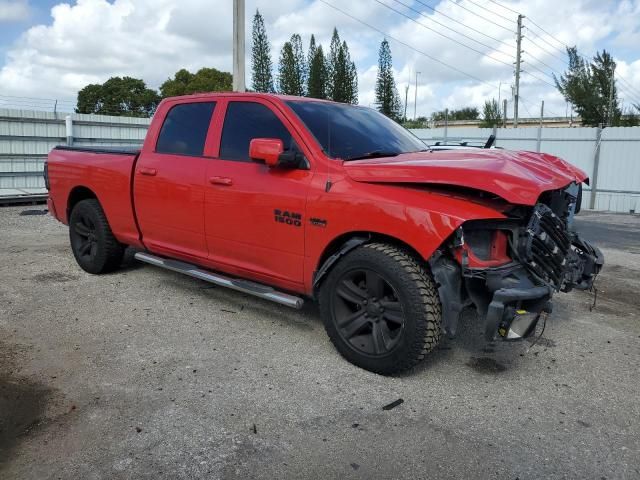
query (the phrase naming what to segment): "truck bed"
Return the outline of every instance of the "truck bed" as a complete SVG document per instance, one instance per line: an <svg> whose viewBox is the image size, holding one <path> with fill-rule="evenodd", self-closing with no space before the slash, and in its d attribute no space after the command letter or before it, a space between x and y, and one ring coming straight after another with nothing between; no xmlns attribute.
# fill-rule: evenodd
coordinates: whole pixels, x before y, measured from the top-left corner
<svg viewBox="0 0 640 480"><path fill-rule="evenodd" d="M124 148L72 146L58 146L51 151L47 161L46 170L51 183L49 202L49 208L54 216L63 223L68 224L68 204L78 198L83 198L90 192L99 199L108 221L118 241L128 245L141 246L140 237L136 222L132 199L132 183L133 173L140 150L139 148L124 147Z"/></svg>
<svg viewBox="0 0 640 480"><path fill-rule="evenodd" d="M99 153L116 154L129 155L138 155L142 149L139 147L107 147L101 146L97 147L81 146L64 146L56 146L53 150L80 151L78 152Z"/></svg>

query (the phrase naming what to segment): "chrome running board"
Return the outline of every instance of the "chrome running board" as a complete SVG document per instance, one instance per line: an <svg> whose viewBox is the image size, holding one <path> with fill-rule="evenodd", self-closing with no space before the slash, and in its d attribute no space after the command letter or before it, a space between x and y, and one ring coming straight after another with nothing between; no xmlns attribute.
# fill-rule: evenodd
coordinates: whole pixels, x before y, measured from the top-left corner
<svg viewBox="0 0 640 480"><path fill-rule="evenodd" d="M138 260L152 265L160 267L206 281L213 284L225 287L262 298L286 306L297 309L303 308L304 299L286 293L280 292L269 286L242 279L236 279L227 277L220 274L201 269L192 264L176 260L163 258L144 252L137 252L134 257Z"/></svg>

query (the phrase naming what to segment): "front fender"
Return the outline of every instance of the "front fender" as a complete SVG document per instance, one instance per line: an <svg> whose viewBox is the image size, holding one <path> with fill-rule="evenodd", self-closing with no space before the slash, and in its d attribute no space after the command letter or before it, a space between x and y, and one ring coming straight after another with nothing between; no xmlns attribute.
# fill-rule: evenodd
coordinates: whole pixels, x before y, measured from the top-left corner
<svg viewBox="0 0 640 480"><path fill-rule="evenodd" d="M429 259L445 240L464 222L469 220L506 218L501 212L491 207L462 198L406 186L361 183L345 180L334 183L329 193L321 189L315 198L310 198L307 209L307 231L305 249L305 286L310 294L313 290L313 278L315 273L340 240L346 241L349 237L365 234L388 237L407 245L424 259Z"/></svg>

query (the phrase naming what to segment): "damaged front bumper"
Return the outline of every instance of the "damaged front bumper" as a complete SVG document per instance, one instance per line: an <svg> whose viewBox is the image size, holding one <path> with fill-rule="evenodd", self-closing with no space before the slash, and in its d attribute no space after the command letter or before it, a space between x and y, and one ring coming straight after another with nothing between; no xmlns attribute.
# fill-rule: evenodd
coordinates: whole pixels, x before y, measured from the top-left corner
<svg viewBox="0 0 640 480"><path fill-rule="evenodd" d="M526 265L519 265L514 268L498 269L487 273L486 286L491 293L491 300L486 309L485 338L490 341L499 336L508 340L524 339L533 332L542 312L551 313L552 309L551 298L554 292L559 291L567 292L575 288L583 290L591 289L595 278L604 264L604 257L598 248L574 234L570 250L566 253L560 284L554 284L542 279Z"/></svg>
<svg viewBox="0 0 640 480"><path fill-rule="evenodd" d="M456 336L459 317L464 307L474 305L481 318L485 319L485 336L488 342L500 337L506 340L522 339L532 334L542 313L551 313L552 307L551 299L554 293L560 291L567 292L573 289L589 290L604 263L604 257L598 248L583 240L576 233L571 233L568 247L554 272L544 275L536 266L541 262L545 262L546 268L551 269L550 260L544 260L534 254L524 255L517 260L501 266L480 269L468 268L442 254L435 255L430 262L431 270L437 283L442 306L442 327L449 337ZM526 235L539 235L540 231L528 229ZM525 238L525 246L529 239Z"/></svg>

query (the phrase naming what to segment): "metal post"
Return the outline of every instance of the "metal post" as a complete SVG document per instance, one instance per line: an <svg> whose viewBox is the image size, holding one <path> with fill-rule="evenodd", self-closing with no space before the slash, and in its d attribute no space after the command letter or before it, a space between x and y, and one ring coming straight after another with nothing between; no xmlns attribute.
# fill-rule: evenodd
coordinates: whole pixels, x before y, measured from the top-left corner
<svg viewBox="0 0 640 480"><path fill-rule="evenodd" d="M418 82L418 76L421 72L416 71L415 81L415 85L414 104L414 120L418 119L417 118L417 102Z"/></svg>
<svg viewBox="0 0 640 480"><path fill-rule="evenodd" d="M444 142L443 142L446 146L447 142L448 134L448 108L446 108L445 110L445 114L444 133Z"/></svg>
<svg viewBox="0 0 640 480"><path fill-rule="evenodd" d="M504 99L503 102L503 123L502 127L505 128L506 128L507 118L507 99Z"/></svg>
<svg viewBox="0 0 640 480"><path fill-rule="evenodd" d="M73 145L73 124L71 115L67 115L65 118L66 139L66 143L68 147Z"/></svg>
<svg viewBox="0 0 640 480"><path fill-rule="evenodd" d="M612 126L613 108L613 97L614 83L615 71L615 67L614 67L611 74L609 89L609 93L607 121L607 126Z"/></svg>
<svg viewBox="0 0 640 480"><path fill-rule="evenodd" d="M246 91L245 84L245 4L244 0L233 0L233 91L242 92Z"/></svg>
<svg viewBox="0 0 640 480"><path fill-rule="evenodd" d="M408 96L409 86L409 82L408 82L405 88L405 95L404 114L404 118L403 116L405 123L407 120L407 110Z"/></svg>
<svg viewBox="0 0 640 480"><path fill-rule="evenodd" d="M538 130L537 137L537 144L536 151L539 152L541 151L542 125L543 127L544 106L544 99L541 103L540 117Z"/></svg>
<svg viewBox="0 0 640 480"><path fill-rule="evenodd" d="M522 21L524 16L519 13L517 21L517 46L515 68L515 73L514 116L514 128L517 128L518 124L519 91L520 81L521 61L522 34Z"/></svg>
<svg viewBox="0 0 640 480"><path fill-rule="evenodd" d="M598 175L600 156L600 150L602 135L602 124L599 124L597 129L596 140L596 146L594 156L594 162L592 175L590 179L591 196L590 197L590 208L592 211L595 207L597 188Z"/></svg>

